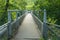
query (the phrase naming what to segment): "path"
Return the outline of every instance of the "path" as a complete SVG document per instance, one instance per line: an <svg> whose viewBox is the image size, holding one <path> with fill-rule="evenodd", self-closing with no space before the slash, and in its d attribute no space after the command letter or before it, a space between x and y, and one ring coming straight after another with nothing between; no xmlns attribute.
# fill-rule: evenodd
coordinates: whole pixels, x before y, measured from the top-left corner
<svg viewBox="0 0 60 40"><path fill-rule="evenodd" d="M40 36L40 33L37 25L33 19L32 15L31 14L27 14L22 23L20 27L19 28L18 32L15 37L16 38L11 39L14 40L39 40Z"/></svg>

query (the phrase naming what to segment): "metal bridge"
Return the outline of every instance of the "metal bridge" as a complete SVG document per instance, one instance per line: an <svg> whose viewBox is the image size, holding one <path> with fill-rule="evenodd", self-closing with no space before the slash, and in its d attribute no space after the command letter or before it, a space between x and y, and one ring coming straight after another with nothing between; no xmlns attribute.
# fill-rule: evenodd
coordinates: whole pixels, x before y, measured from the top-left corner
<svg viewBox="0 0 60 40"><path fill-rule="evenodd" d="M43 13L44 13L44 16L43 16L43 22L40 20L41 18L40 18L40 14L39 13L36 13L36 11L31 11L31 12L28 12L28 11L23 11L22 12L20 10L8 10L8 23L5 24L1 26L0 26L0 40L60 40L60 26L55 24L52 24L47 22L47 18L46 18L46 9L44 9ZM11 14L12 12L16 12L16 20L12 21ZM55 30L55 29L57 29ZM56 30L58 30L56 31Z"/></svg>

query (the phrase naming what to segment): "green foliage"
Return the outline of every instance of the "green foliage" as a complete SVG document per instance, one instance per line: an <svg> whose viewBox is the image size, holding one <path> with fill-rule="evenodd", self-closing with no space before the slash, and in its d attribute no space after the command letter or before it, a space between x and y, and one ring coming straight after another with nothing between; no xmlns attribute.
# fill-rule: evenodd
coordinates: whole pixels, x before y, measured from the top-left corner
<svg viewBox="0 0 60 40"><path fill-rule="evenodd" d="M4 23L8 22L8 15L7 11L8 9L11 10L17 10L15 9L21 10L25 10L27 3L26 4L25 0L8 0L10 1L4 0L0 0L0 25L4 24ZM16 17L16 14L15 16L16 13L12 13L12 19L13 21Z"/></svg>
<svg viewBox="0 0 60 40"><path fill-rule="evenodd" d="M6 0L0 0L0 25L5 24L3 23L7 22L7 17L6 19L7 16L5 15L8 15L4 13L5 11Z"/></svg>
<svg viewBox="0 0 60 40"><path fill-rule="evenodd" d="M7 15L8 17L7 13L8 15L7 11L8 9L11 10L23 10L27 9L28 10L33 10L31 9L36 10L37 10L43 9L41 10L46 9L47 11L47 21L50 23L54 24L55 23L60 25L60 0L8 0L10 1L4 0L0 0L0 25L4 24L4 23L8 22L8 18ZM38 14L38 11L36 12L36 16L39 16L37 14L41 15L40 16L41 19L39 20L43 20L43 12L39 12ZM16 19L16 12L13 12L11 13L12 17L12 21ZM54 35L53 40L56 40L54 38L56 37ZM43 40L43 38L39 39L42 40ZM49 33L48 32L48 34L49 34Z"/></svg>
<svg viewBox="0 0 60 40"><path fill-rule="evenodd" d="M28 4L23 0L17 0L13 1L15 0L10 0L9 3L9 9L17 9L24 10L26 5Z"/></svg>
<svg viewBox="0 0 60 40"><path fill-rule="evenodd" d="M47 16L48 22L53 23L60 24L60 20L59 22L60 18L59 19L60 14L60 0L38 0L34 3L33 10L38 10L42 9L43 11L44 8L47 9ZM41 13L40 12L40 14L41 14Z"/></svg>
<svg viewBox="0 0 60 40"><path fill-rule="evenodd" d="M36 2L34 2L33 10L39 10L42 9L43 10L43 9L46 9L47 10L47 22L52 23L52 24L59 24L60 25L60 0L37 0ZM51 34L50 34L51 32L48 31L48 34L50 34L50 35L48 36L50 40L57 40L57 37L56 36L51 36ZM54 29L53 30L56 30L56 33L58 33L56 29L55 26L51 26L53 28L54 27ZM41 12L39 13L40 14L40 17L43 17L43 13L41 13ZM40 20L43 20L43 18L40 18ZM37 14L37 13L36 13ZM53 34L52 35L53 35ZM51 38L50 38L51 37Z"/></svg>
<svg viewBox="0 0 60 40"><path fill-rule="evenodd" d="M12 12L11 14L12 16L12 20L13 22L16 18L16 12Z"/></svg>

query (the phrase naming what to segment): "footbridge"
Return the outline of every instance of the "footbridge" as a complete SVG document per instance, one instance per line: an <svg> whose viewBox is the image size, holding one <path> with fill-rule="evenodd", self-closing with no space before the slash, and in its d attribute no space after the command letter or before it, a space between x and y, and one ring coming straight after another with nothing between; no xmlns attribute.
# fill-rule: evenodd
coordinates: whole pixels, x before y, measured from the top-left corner
<svg viewBox="0 0 60 40"><path fill-rule="evenodd" d="M43 22L40 17L41 17L39 13L36 13L36 11L29 11L31 12L27 11L22 11L22 12L19 10L8 10L8 22L1 26L0 27L0 40L60 40L60 26L55 24L48 23L47 20L46 13L46 9L44 9L43 12L44 16L43 14ZM16 18L13 22L12 19L12 14L11 16L12 12L16 12Z"/></svg>

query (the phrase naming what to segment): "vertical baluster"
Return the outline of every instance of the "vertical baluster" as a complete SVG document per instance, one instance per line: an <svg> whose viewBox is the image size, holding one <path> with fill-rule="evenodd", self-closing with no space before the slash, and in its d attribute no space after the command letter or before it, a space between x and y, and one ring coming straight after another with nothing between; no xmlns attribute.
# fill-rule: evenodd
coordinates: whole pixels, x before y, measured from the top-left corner
<svg viewBox="0 0 60 40"><path fill-rule="evenodd" d="M44 9L44 14L43 25L43 34L44 40L47 40L47 28L46 21L47 23L46 18L46 9Z"/></svg>
<svg viewBox="0 0 60 40"><path fill-rule="evenodd" d="M9 23L7 28L8 30L8 40L10 39L12 35L11 36L12 31L11 24L11 13L12 12L8 11L8 21Z"/></svg>
<svg viewBox="0 0 60 40"><path fill-rule="evenodd" d="M21 9L19 12L19 16L21 16Z"/></svg>
<svg viewBox="0 0 60 40"><path fill-rule="evenodd" d="M18 18L19 12L18 10L16 13L16 21L17 19L16 25L17 27L15 28L18 28L19 24L18 20L19 22Z"/></svg>
<svg viewBox="0 0 60 40"><path fill-rule="evenodd" d="M8 21L12 22L11 21L11 11L8 11Z"/></svg>
<svg viewBox="0 0 60 40"><path fill-rule="evenodd" d="M47 22L47 21L46 18L47 20L46 15L46 9L44 9L44 17L43 22Z"/></svg>
<svg viewBox="0 0 60 40"><path fill-rule="evenodd" d="M24 10L21 10L21 15L24 13L22 11Z"/></svg>
<svg viewBox="0 0 60 40"><path fill-rule="evenodd" d="M18 12L17 10L16 15L16 21L18 18L19 10Z"/></svg>

